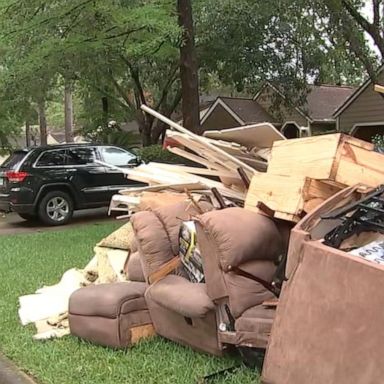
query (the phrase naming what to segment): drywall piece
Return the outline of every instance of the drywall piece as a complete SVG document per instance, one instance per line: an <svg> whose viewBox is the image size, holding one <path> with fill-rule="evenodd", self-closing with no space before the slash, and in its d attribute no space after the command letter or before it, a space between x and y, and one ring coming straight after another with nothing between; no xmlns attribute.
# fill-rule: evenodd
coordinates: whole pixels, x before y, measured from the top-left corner
<svg viewBox="0 0 384 384"><path fill-rule="evenodd" d="M219 140L234 142L242 145L250 149L256 147L261 149L273 147L272 146L274 142L283 140L283 141L287 140L272 124L266 123L257 124L222 130L213 130L204 132L204 137Z"/></svg>

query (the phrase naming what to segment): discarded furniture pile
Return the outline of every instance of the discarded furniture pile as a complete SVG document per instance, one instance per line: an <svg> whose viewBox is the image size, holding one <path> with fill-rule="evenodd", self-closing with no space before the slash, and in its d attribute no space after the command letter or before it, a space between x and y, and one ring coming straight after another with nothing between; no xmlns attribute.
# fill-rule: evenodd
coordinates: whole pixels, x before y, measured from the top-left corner
<svg viewBox="0 0 384 384"><path fill-rule="evenodd" d="M272 138L256 137L257 126L207 133L205 138L194 135L146 107L151 112L178 130L167 132L171 150L205 168L146 163L132 170L121 170L130 178L148 183L148 187L124 190L115 200L117 209L125 202L131 220L122 227L128 232L110 235L126 242L117 253L107 241L98 245L96 265L104 271L109 270L112 277L101 284L90 284L71 293L68 302L68 320L71 334L101 345L113 347L128 347L155 333L173 341L216 356L237 349L248 363L254 362L258 353L266 350L262 379L266 384L343 383L378 383L384 372L380 360L372 356L372 350L379 357L384 348L380 338L383 316L380 312L384 297L377 288L384 277L384 187L384 156L374 151L373 145L341 134L283 141L272 129ZM96 283L100 277L96 268Z"/></svg>

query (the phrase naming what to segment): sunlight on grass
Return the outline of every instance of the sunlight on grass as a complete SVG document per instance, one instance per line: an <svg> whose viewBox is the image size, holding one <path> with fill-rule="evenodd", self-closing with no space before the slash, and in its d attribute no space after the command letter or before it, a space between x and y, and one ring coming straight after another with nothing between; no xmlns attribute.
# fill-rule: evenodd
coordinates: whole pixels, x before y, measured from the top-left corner
<svg viewBox="0 0 384 384"><path fill-rule="evenodd" d="M67 230L34 234L0 237L0 350L26 372L33 376L40 384L99 384L103 383L150 384L159 384L163 383L182 384L196 383L197 379L205 375L238 363L235 359L217 358L198 353L158 337L144 342L130 350L115 350L89 344L70 336L60 340L41 342L32 341L33 326L23 327L19 324L17 312L19 295L31 293L41 286L57 283L64 271L72 267L82 268L93 255L93 247L102 238L114 230L121 223L109 223L83 226ZM221 377L211 383L245 384L258 383L257 374L241 366L234 374Z"/></svg>

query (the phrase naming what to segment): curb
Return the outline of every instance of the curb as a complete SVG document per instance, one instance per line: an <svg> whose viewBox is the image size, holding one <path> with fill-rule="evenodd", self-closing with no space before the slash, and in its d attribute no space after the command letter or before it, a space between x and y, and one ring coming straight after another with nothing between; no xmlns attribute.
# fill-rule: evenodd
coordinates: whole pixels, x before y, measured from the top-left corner
<svg viewBox="0 0 384 384"><path fill-rule="evenodd" d="M31 378L17 368L16 365L7 358L4 355L0 354L0 384L37 384Z"/></svg>

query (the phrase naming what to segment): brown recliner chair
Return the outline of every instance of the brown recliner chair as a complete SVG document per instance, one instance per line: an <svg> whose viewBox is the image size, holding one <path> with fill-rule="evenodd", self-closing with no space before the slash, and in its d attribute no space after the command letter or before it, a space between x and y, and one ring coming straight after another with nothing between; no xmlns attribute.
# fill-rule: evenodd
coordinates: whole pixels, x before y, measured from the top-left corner
<svg viewBox="0 0 384 384"><path fill-rule="evenodd" d="M275 297L268 289L276 268L275 262L283 250L283 241L277 226L270 218L238 208L231 208L220 211L209 212L197 217L198 227L198 241L203 259L206 280L205 284L190 283L181 267L173 270L176 264L178 252L178 236L181 220L191 219L182 211L180 205L137 214L131 219L143 265L144 274L150 285L146 292L145 296L157 333L172 340L212 354L220 355L227 344L242 345L259 348L266 346L274 311L261 305L264 301ZM166 271L169 266L170 275L158 274L159 270ZM252 280L249 276L257 278Z"/></svg>
<svg viewBox="0 0 384 384"><path fill-rule="evenodd" d="M142 270L139 254L136 252L131 254L124 269L127 277L131 281L117 283L94 285L79 289L71 295L69 303L69 322L71 334L96 344L118 348L123 348L131 346L141 339L154 334L152 322L144 296L147 287Z"/></svg>
<svg viewBox="0 0 384 384"><path fill-rule="evenodd" d="M218 337L221 345L230 344L247 347L264 349L267 344L275 311L263 303L275 299L274 288L271 284L279 257L284 251L286 240L282 237L290 231L282 231L274 221L266 216L238 208L229 208L225 210L210 212L198 217L197 224L197 237L204 264L207 292L209 296L215 304L218 327Z"/></svg>
<svg viewBox="0 0 384 384"><path fill-rule="evenodd" d="M181 222L199 214L193 205L186 203L181 203L175 205L135 214L131 220L134 229L143 267L143 271L147 281L150 285L145 294L146 301L151 314L156 332L161 336L182 344L190 346L195 349L217 355L222 353L217 336L217 324L214 304L207 294L205 284L195 284L190 282L180 264L178 256L179 250L179 231ZM199 203L205 211L212 209L211 204ZM161 269L162 275L157 274ZM164 276L168 271L169 275Z"/></svg>

